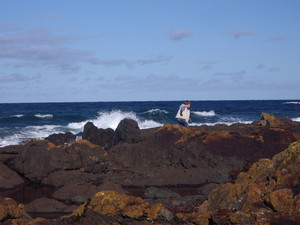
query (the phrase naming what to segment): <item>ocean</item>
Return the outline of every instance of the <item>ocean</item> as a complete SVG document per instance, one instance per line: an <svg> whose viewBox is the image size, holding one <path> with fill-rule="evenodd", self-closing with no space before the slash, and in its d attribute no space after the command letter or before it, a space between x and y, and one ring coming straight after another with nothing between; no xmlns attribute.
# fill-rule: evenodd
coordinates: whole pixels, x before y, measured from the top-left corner
<svg viewBox="0 0 300 225"><path fill-rule="evenodd" d="M89 121L93 122L98 128L109 128L116 129L120 121L125 118L130 118L137 121L140 129L144 129L163 126L165 124L177 124L175 117L179 106L184 101L140 101L138 102L93 102L71 103L10 103L0 104L0 147L11 145L19 144L31 138L44 138L54 133L58 133L71 132L76 134L82 131L85 124ZM191 108L191 117L192 121L191 126L223 124L243 123L247 124L260 120L260 114L263 112L274 115L278 118L287 118L300 122L300 100L242 100L240 101L192 101Z"/></svg>

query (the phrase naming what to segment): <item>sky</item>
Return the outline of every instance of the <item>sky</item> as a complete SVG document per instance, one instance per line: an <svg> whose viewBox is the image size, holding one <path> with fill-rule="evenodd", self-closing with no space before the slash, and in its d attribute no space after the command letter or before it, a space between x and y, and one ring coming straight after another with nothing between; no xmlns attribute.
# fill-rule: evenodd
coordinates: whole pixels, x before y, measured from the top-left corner
<svg viewBox="0 0 300 225"><path fill-rule="evenodd" d="M300 99L300 0L139 0L53 0L49 1L31 0L22 1L14 0L0 0L0 103L43 102L82 102L105 101L145 101L194 100L258 100L281 99Z"/></svg>

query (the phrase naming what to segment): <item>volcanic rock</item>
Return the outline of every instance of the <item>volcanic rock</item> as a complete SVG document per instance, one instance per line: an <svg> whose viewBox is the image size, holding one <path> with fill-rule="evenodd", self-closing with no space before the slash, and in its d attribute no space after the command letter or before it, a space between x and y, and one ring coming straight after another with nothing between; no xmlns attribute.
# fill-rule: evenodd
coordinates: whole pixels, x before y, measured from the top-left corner
<svg viewBox="0 0 300 225"><path fill-rule="evenodd" d="M114 130L110 128L104 129L98 129L92 122L88 122L84 127L83 133L82 134L82 138L89 141L94 144L104 147L105 149L109 149L110 148L118 143L117 137Z"/></svg>
<svg viewBox="0 0 300 225"><path fill-rule="evenodd" d="M115 131L119 142L133 143L137 143L141 141L141 132L136 121L131 119L126 119L121 120L118 126Z"/></svg>
<svg viewBox="0 0 300 225"><path fill-rule="evenodd" d="M1 224L5 224L7 222L14 220L14 219L23 220L25 221L25 224L29 223L32 219L29 215L25 210L25 208L23 204L19 204L14 200L10 198L6 198L2 199L0 197L0 220Z"/></svg>
<svg viewBox="0 0 300 225"><path fill-rule="evenodd" d="M289 145L289 148L274 156L271 160L267 159L262 159L252 165L248 172L241 172L235 183L228 183L221 185L212 191L207 201L200 205L198 211L194 213L182 213L176 214L180 219L186 221L193 221L197 224L204 220L212 222L214 224L222 224L226 223L235 224L259 224L262 220L269 224L298 224L300 217L299 211L300 207L300 151L300 142Z"/></svg>
<svg viewBox="0 0 300 225"><path fill-rule="evenodd" d="M41 213L45 214L46 213L72 213L72 211L77 207L75 206L68 206L65 204L59 201L52 199L44 198L40 198L35 200L30 203L26 204L25 207L27 212L32 214Z"/></svg>
<svg viewBox="0 0 300 225"><path fill-rule="evenodd" d="M45 140L47 140L51 142L56 145L67 145L73 143L76 139L76 135L70 132L68 132L64 133L52 134L45 138Z"/></svg>
<svg viewBox="0 0 300 225"><path fill-rule="evenodd" d="M77 180L84 179L84 175L98 177L100 173L104 173L107 167L106 163L107 159L107 152L100 147L92 144L87 141L82 140L74 142L71 146L57 146L45 140L35 140L33 139L24 144L24 145L18 156L12 162L14 169L25 177L34 182L42 183L44 182L49 184L49 178L51 181L51 178L47 177L51 175L58 178L52 174L61 173L66 179L71 178L68 180L75 180L73 176L77 176ZM69 176L70 172L75 175Z"/></svg>
<svg viewBox="0 0 300 225"><path fill-rule="evenodd" d="M0 189L11 189L21 185L24 184L24 180L15 172L4 165L5 164L0 163Z"/></svg>

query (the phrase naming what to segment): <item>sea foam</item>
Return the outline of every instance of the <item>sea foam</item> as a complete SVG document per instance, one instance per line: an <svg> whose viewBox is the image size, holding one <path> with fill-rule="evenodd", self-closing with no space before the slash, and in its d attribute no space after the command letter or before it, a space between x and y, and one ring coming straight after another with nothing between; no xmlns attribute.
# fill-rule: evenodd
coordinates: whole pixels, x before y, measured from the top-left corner
<svg viewBox="0 0 300 225"><path fill-rule="evenodd" d="M296 101L292 101L288 102L283 103L285 104L300 104L300 102Z"/></svg>
<svg viewBox="0 0 300 225"><path fill-rule="evenodd" d="M211 117L216 115L214 111L215 110L212 110L208 111L192 111L192 113L198 116Z"/></svg>
<svg viewBox="0 0 300 225"><path fill-rule="evenodd" d="M168 114L169 112L165 110L157 109L153 109L149 110L145 112L141 113L142 114L148 114L146 113L153 114L158 114L163 113Z"/></svg>
<svg viewBox="0 0 300 225"><path fill-rule="evenodd" d="M119 110L114 110L112 111L104 111L98 112L98 116L94 119L81 122L76 122L70 123L66 126L71 129L78 130L82 130L84 126L87 122L92 122L96 127L105 129L107 128L111 128L115 130L120 122L122 120L126 118L132 119L136 121L141 129L145 129L150 128L162 126L163 125L152 120L143 120L138 117L135 112L126 112Z"/></svg>
<svg viewBox="0 0 300 225"><path fill-rule="evenodd" d="M300 122L300 117L296 118L292 118L292 120L296 122Z"/></svg>
<svg viewBox="0 0 300 225"><path fill-rule="evenodd" d="M33 116L40 118L51 118L54 116L51 114L36 114Z"/></svg>

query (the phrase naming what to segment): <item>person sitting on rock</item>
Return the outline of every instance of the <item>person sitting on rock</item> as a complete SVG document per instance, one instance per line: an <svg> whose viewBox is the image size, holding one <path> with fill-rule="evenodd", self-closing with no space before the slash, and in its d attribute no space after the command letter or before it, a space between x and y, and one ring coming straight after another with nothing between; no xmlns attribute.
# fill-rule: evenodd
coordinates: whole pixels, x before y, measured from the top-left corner
<svg viewBox="0 0 300 225"><path fill-rule="evenodd" d="M175 118L178 120L179 124L185 127L188 127L188 123L192 122L191 121L190 116L190 111L189 109L191 105L191 102L187 100L186 102L185 100L185 103L180 105L179 109Z"/></svg>

